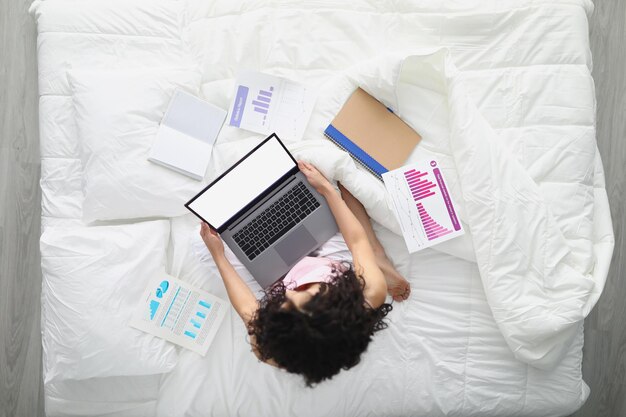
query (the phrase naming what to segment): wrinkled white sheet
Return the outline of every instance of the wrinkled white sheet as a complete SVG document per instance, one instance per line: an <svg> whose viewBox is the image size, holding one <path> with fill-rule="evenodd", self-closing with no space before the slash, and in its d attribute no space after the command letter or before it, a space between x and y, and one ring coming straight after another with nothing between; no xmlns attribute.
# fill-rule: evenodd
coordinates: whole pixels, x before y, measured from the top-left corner
<svg viewBox="0 0 626 417"><path fill-rule="evenodd" d="M462 78L447 55L439 53L426 58L412 57L405 60L398 89L406 84L436 91L442 94L442 103L447 102L449 137L449 148L457 170L466 220L470 226L477 262L488 301L496 322L510 348L518 359L538 367L550 369L561 361L576 333L579 324L593 308L604 286L614 244L607 197L602 187L603 179L594 179L594 165L597 161L595 139L588 128L572 129L571 136L560 137L546 154L541 155L540 163L551 165L550 179L533 176L535 168L527 169L506 146L512 139L506 132L496 133L481 115ZM556 195L546 195L545 190L559 177L562 190ZM570 234L572 222L580 229ZM589 217L587 200L594 209ZM582 205L578 197L581 193L585 196ZM419 94L412 98L419 101Z"/></svg>
<svg viewBox="0 0 626 417"><path fill-rule="evenodd" d="M394 308L389 329L379 333L358 366L313 390L305 389L298 378L257 362L245 340L245 331L235 314L228 315L206 358L181 350L175 370L166 374L66 379L59 375L45 384L48 415L183 416L230 415L486 415L554 416L571 414L589 395L581 374L582 321L601 293L612 250L613 239L600 159L595 146L595 104L586 26L592 3L583 0L495 2L325 2L305 3L254 1L103 1L47 0L34 2L33 10L38 22L40 113L42 162L42 227L49 236L70 233L82 224L82 170L67 73L69 69L155 68L192 59L203 69L201 90L206 99L227 109L236 70L252 67L313 85L320 95L303 141L287 144L297 156L314 161L328 177L341 180L365 205L391 258L413 286L412 298ZM411 160L437 155L450 184L468 235L408 256L382 185L321 137L321 132L356 85L361 85L389 105L424 136ZM197 236L197 221L191 215L172 219L167 261L168 272L223 297L224 287ZM213 177L258 142L259 136L225 127L220 135L208 177ZM43 291L43 315L55 310L54 298ZM43 332L65 332L62 321Z"/></svg>
<svg viewBox="0 0 626 417"><path fill-rule="evenodd" d="M408 123L419 126L422 115L430 112L439 119L433 123L440 131L435 154L449 162L446 175L455 179L462 220L469 225L470 235L456 242L457 255L477 262L489 304L499 328L516 358L537 367L551 369L561 360L576 333L579 324L594 306L603 288L614 243L606 193L603 189L603 177L595 178L596 148L592 129L585 126L573 129L552 144L549 134L541 138L543 148L551 147L538 163L550 165L550 177L535 175L537 161L531 162L530 169L509 148L519 137L506 131L497 132L487 123L447 50L406 57L402 54L387 56L369 64L370 75L361 77L362 67L325 91L336 90L339 84L361 85L377 97L389 95L389 85L380 86L380 80L396 80L397 108ZM311 147L306 142L296 148L323 169L326 175L340 181L353 190L370 183L364 176L353 176L354 170L339 153L333 158L325 151ZM372 217L400 235L388 197L379 187L355 194L365 205ZM561 178L557 195L547 193L552 191L557 178ZM522 138L526 147L536 146L530 139ZM572 233L572 221L578 228Z"/></svg>

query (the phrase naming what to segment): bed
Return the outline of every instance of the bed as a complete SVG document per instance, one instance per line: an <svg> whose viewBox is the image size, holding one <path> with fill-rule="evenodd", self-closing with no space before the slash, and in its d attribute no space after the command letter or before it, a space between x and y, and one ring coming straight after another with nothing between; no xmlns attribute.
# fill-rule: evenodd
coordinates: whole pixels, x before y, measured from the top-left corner
<svg viewBox="0 0 626 417"><path fill-rule="evenodd" d="M590 394L581 372L584 319L602 292L614 243L601 161L595 143L595 102L587 24L594 5L586 0L469 2L409 1L294 2L261 0L183 1L157 0L36 0L30 8L38 26L42 212L42 332L46 415L56 416L566 416L578 409ZM303 82L319 95L303 140L284 138L295 156L314 162L329 179L341 181L364 204L391 259L412 284L411 299L394 305L387 329L376 336L359 365L310 390L299 378L258 362L250 352L243 326L233 310L229 311L205 358L129 328L127 320L150 278L166 272L223 298L227 297L216 268L198 236L198 221L184 210L183 202L262 139L261 135L224 126L204 182L196 182L148 163L145 156L173 89L184 88L225 109L230 105L235 74L241 69L255 69ZM435 156L449 181L467 235L414 254L408 255L383 185L322 137L323 129L356 86L361 86L403 117L424 138L409 160ZM251 276L240 266L239 272L260 295Z"/></svg>

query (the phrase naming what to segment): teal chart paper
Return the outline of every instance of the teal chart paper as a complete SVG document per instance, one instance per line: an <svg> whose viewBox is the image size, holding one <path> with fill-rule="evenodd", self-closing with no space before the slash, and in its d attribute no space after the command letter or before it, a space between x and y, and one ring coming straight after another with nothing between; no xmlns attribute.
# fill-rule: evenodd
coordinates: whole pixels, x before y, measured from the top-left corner
<svg viewBox="0 0 626 417"><path fill-rule="evenodd" d="M130 326L171 342L200 354L204 356L217 332L226 312L227 302L174 277L164 274L155 279L146 289L130 323Z"/></svg>

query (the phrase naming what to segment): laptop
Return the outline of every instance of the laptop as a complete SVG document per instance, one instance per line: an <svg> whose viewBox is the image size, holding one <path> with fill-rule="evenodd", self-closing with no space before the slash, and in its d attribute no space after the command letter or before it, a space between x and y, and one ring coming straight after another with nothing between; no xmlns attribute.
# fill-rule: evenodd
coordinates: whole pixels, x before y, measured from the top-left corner
<svg viewBox="0 0 626 417"><path fill-rule="evenodd" d="M184 206L218 232L224 241L265 290L282 277L302 258L319 247L339 231L333 215L324 197L313 188L299 169L296 161L276 134L272 134L238 161L187 203Z"/></svg>

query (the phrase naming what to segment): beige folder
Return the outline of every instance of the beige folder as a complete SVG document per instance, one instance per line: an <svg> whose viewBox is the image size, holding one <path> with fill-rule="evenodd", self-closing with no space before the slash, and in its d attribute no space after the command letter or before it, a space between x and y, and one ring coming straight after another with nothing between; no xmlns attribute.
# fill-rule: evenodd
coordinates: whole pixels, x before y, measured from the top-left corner
<svg viewBox="0 0 626 417"><path fill-rule="evenodd" d="M380 177L379 173L366 158L360 158L361 153L350 148L352 145L346 146L345 139L346 138L381 165L389 171L403 166L421 138L416 132L394 113L361 88L357 88L340 110L325 133L328 138L347 151L359 162L374 174ZM339 131L342 135L337 135L335 131Z"/></svg>

